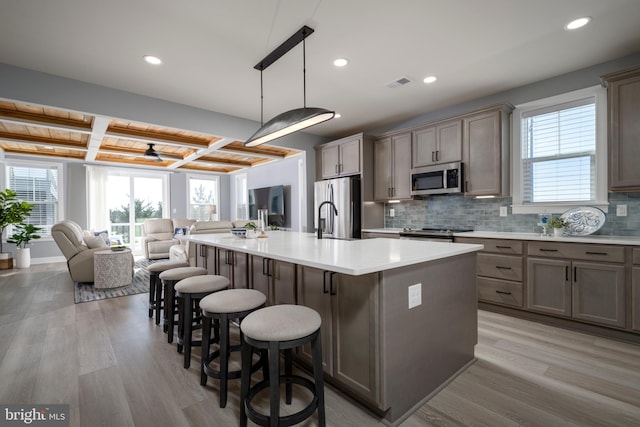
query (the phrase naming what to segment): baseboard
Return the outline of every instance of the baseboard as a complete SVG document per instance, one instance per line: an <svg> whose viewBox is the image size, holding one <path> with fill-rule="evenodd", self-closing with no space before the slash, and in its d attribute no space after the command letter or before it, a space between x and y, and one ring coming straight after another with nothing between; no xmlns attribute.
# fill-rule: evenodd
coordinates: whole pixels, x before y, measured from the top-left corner
<svg viewBox="0 0 640 427"><path fill-rule="evenodd" d="M31 260L31 265L40 264L53 263L66 262L66 258L63 256L58 256L54 257L44 257L36 258L32 257Z"/></svg>

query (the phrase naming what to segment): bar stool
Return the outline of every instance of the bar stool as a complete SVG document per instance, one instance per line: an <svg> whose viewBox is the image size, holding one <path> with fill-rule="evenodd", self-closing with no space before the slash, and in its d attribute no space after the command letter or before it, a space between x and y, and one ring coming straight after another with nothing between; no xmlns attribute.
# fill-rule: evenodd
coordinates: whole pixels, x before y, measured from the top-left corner
<svg viewBox="0 0 640 427"><path fill-rule="evenodd" d="M299 423L312 415L318 409L318 422L321 427L325 426L324 392L321 343L320 338L321 318L317 312L305 306L293 305L275 305L255 311L248 315L240 325L243 336L242 346L241 403L240 426L247 427L247 418L262 426L288 426ZM280 383L285 383L285 402L290 405L292 398L291 384L295 384L307 388L312 394L312 400L305 408L295 413L280 417ZM292 374L292 366L291 353L293 348L303 345L307 342L311 343L314 382L300 376ZM249 366L252 348L268 350L269 371L268 378L251 387L251 372ZM268 416L256 411L251 404L252 399L265 388L269 388L270 400L270 411ZM285 353L285 374L280 377L280 360L279 356L281 349Z"/></svg>
<svg viewBox="0 0 640 427"><path fill-rule="evenodd" d="M205 387L209 376L220 380L220 393L219 400L221 409L226 406L227 399L228 379L240 378L241 370L229 371L229 359L231 352L240 350L240 345L230 346L229 332L230 320L237 319L241 323L248 314L264 306L267 297L261 292L251 289L232 289L213 293L201 299L200 304L203 318L201 369L201 385ZM218 325L219 331L218 349L210 354L211 325L213 320ZM267 363L264 357L255 363L250 360L252 356L250 354L247 363L249 371L254 372ZM219 369L216 370L209 366L216 358L219 358ZM240 331L240 338L242 341L242 331ZM266 352L262 353L266 358Z"/></svg>
<svg viewBox="0 0 640 427"><path fill-rule="evenodd" d="M201 319L199 306L197 305L201 299L208 295L228 288L230 283L229 279L223 276L215 275L202 275L198 276L194 276L183 279L176 283L174 287L176 296L178 299L178 352L184 352L184 368L188 369L190 366L191 350L192 346L201 346L201 341L192 341L193 323Z"/></svg>
<svg viewBox="0 0 640 427"><path fill-rule="evenodd" d="M159 277L162 282L164 290L164 308L165 330L168 335L168 343L172 343L174 338L175 315L177 314L177 300L176 302L174 287L176 283L185 278L207 274L207 269L200 267L179 267L167 270L160 273Z"/></svg>
<svg viewBox="0 0 640 427"><path fill-rule="evenodd" d="M176 261L164 261L151 264L147 267L149 274L149 318L153 317L154 310L156 317L155 322L158 326L160 322L160 311L162 308L162 285L159 277L160 273L169 269L189 266L188 262Z"/></svg>

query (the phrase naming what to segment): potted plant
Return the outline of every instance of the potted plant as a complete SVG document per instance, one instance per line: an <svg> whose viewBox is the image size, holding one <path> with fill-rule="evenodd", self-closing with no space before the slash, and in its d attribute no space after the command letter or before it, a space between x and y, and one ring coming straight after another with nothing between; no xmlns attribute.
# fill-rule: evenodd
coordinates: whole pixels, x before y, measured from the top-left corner
<svg viewBox="0 0 640 427"><path fill-rule="evenodd" d="M41 238L40 237L39 233L42 229L31 224L20 223L16 226L14 234L7 240L7 242L16 244L17 249L16 254L16 264L17 268L28 268L30 265L30 249L26 245L32 240Z"/></svg>
<svg viewBox="0 0 640 427"><path fill-rule="evenodd" d="M548 223L548 224L554 231L554 236L558 237L563 235L564 229L565 228L569 225L567 221L561 217L559 216L557 217L553 217Z"/></svg>
<svg viewBox="0 0 640 427"><path fill-rule="evenodd" d="M253 222L249 222L244 226L247 230L246 235L247 238L255 238L257 235L257 225Z"/></svg>
<svg viewBox="0 0 640 427"><path fill-rule="evenodd" d="M2 238L7 227L11 225L24 223L34 206L18 199L16 191L9 189L0 192L0 270L13 268L13 253L3 253Z"/></svg>

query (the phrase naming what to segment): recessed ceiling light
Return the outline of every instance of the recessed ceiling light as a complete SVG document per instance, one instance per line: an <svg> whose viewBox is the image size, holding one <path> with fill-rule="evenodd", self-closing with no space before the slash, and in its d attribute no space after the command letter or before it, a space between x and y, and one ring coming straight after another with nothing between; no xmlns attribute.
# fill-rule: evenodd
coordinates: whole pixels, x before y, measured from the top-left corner
<svg viewBox="0 0 640 427"><path fill-rule="evenodd" d="M432 83L436 81L438 79L434 76L429 76L424 78L423 82L429 84L427 83Z"/></svg>
<svg viewBox="0 0 640 427"><path fill-rule="evenodd" d="M565 27L568 30L574 30L582 27L586 25L590 22L591 18L589 17L582 17L577 19L576 19L568 23Z"/></svg>
<svg viewBox="0 0 640 427"><path fill-rule="evenodd" d="M145 61L150 64L155 65L160 65L162 62L163 61L159 58L155 56L149 55L145 55L144 58Z"/></svg>
<svg viewBox="0 0 640 427"><path fill-rule="evenodd" d="M343 67L347 65L349 61L345 58L339 58L335 60L334 60L333 64L337 67Z"/></svg>

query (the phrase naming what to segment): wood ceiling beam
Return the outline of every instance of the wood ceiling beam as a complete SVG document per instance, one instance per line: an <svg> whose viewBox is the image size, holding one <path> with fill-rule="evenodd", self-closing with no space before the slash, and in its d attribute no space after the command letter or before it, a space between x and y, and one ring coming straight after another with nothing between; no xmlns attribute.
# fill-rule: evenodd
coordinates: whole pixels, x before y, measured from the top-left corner
<svg viewBox="0 0 640 427"><path fill-rule="evenodd" d="M82 122L72 119L44 115L7 109L0 107L0 120L9 122L10 121L19 124L52 128L57 127L61 130L72 131L86 133L91 133L92 122Z"/></svg>
<svg viewBox="0 0 640 427"><path fill-rule="evenodd" d="M12 142L13 143L42 146L40 145L62 148L69 148L86 151L87 148L84 142L74 142L64 139L51 138L29 135L17 135L12 133L2 132L0 130L0 141Z"/></svg>
<svg viewBox="0 0 640 427"><path fill-rule="evenodd" d="M222 147L218 149L221 153L222 152L237 154L245 156L266 158L280 160L285 158L285 155L278 155L267 153L261 152L253 147L237 148L232 148Z"/></svg>
<svg viewBox="0 0 640 427"><path fill-rule="evenodd" d="M176 136L160 134L156 132L152 132L133 129L116 128L109 126L104 134L111 137L134 140L146 143L161 144L184 147L184 146L201 149L208 147L208 143L198 139L187 137Z"/></svg>

